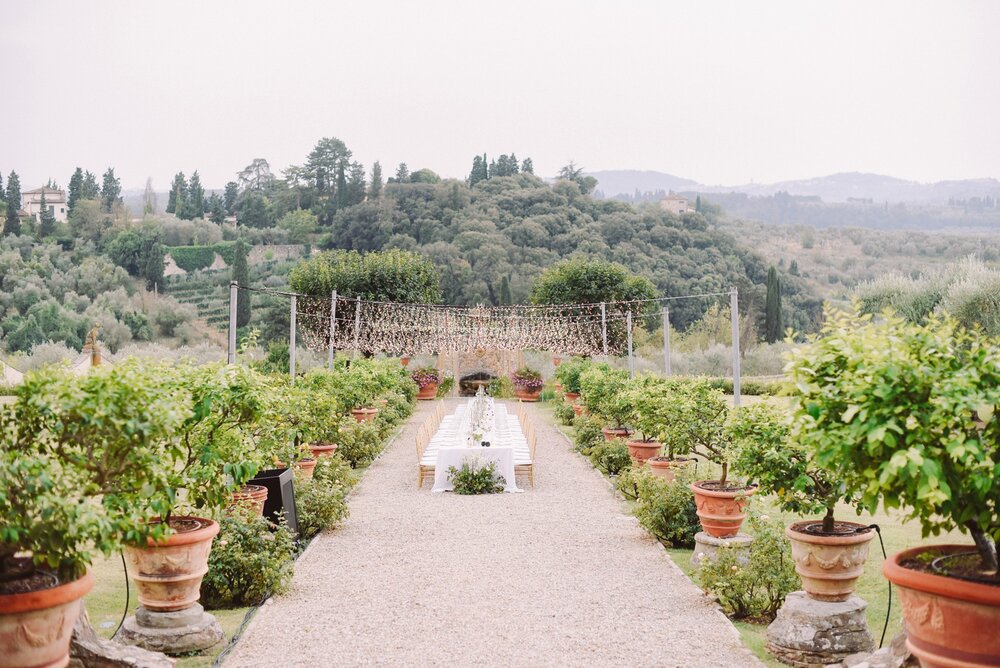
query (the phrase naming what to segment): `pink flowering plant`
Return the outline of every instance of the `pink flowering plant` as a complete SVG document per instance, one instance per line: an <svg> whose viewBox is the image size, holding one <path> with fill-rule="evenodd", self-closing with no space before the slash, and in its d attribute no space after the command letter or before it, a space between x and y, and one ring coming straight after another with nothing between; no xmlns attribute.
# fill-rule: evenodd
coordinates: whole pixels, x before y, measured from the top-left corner
<svg viewBox="0 0 1000 668"><path fill-rule="evenodd" d="M411 378L422 389L429 386L439 384L440 382L440 375L437 369L433 367L424 367L419 369L418 369L411 374Z"/></svg>
<svg viewBox="0 0 1000 668"><path fill-rule="evenodd" d="M514 385L525 390L534 391L542 388L544 383L540 373L527 367L523 367L512 374L511 378Z"/></svg>

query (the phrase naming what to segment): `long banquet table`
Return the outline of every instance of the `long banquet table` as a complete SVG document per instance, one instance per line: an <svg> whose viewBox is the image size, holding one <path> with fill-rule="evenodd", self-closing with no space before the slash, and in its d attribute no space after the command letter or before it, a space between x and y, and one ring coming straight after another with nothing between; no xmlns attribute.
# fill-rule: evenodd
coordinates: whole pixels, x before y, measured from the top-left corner
<svg viewBox="0 0 1000 668"><path fill-rule="evenodd" d="M444 417L438 430L432 438L424 455L423 463L435 465L435 478L433 492L451 491L453 487L447 470L451 467L459 468L469 459L484 463L495 462L497 473L505 479L505 492L515 493L523 491L516 486L515 469L517 465L530 463L530 452L517 416L508 413L505 405L497 403L493 405L495 418L494 430L484 434L482 440L490 443L490 447L468 446L466 418L475 398L459 405L454 413Z"/></svg>

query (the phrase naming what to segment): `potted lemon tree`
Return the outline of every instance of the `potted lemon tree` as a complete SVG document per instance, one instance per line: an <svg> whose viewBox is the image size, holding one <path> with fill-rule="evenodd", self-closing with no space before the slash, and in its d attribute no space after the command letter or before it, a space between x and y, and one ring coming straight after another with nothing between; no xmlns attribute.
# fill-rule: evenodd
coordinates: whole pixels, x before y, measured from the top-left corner
<svg viewBox="0 0 1000 668"><path fill-rule="evenodd" d="M593 365L580 375L580 385L583 401L588 411L606 421L605 426L602 430L606 440L611 441L617 438L627 438L634 432L628 427L628 422L632 416L632 409L627 397L630 381L628 371L613 369L605 362Z"/></svg>
<svg viewBox="0 0 1000 668"><path fill-rule="evenodd" d="M997 552L1000 523L1000 343L979 331L967 331L952 321L932 319L925 324L913 324L889 315L877 318L827 312L828 323L815 343L794 353L788 369L800 392L792 429L797 439L814 452L817 462L858 494L863 507L903 508L921 524L925 536L958 529L970 535L972 544L937 544L909 549L891 556L883 565L884 574L897 585L908 635L907 645L924 666L1000 665L1000 577Z"/></svg>

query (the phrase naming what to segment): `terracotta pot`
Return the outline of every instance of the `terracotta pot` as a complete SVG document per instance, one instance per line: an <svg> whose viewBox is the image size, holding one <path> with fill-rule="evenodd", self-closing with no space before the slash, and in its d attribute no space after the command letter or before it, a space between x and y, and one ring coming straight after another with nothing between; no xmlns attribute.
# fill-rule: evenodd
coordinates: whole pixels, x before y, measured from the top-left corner
<svg viewBox="0 0 1000 668"><path fill-rule="evenodd" d="M557 381L557 382L554 383L554 386L557 392L563 392L563 387L561 383Z"/></svg>
<svg viewBox="0 0 1000 668"><path fill-rule="evenodd" d="M656 456L662 448L662 444L655 441L629 441L627 445L630 455L634 462L640 466L650 458Z"/></svg>
<svg viewBox="0 0 1000 668"><path fill-rule="evenodd" d="M527 402L536 402L539 400L541 392L541 388L531 389L523 388L519 386L515 386L515 396L522 401Z"/></svg>
<svg viewBox="0 0 1000 668"><path fill-rule="evenodd" d="M567 402L574 403L579 399L579 393L565 392L564 396Z"/></svg>
<svg viewBox="0 0 1000 668"><path fill-rule="evenodd" d="M411 360L411 358L409 357L400 357L400 362L403 367L407 367Z"/></svg>
<svg viewBox="0 0 1000 668"><path fill-rule="evenodd" d="M150 540L147 547L127 546L123 549L129 562L129 574L136 586L140 603L149 610L164 612L183 610L198 602L202 580L208 569L208 559L214 537L220 532L219 524L210 519L182 516L171 518L171 526L176 522L198 522L198 527L192 530L175 533L157 544Z"/></svg>
<svg viewBox="0 0 1000 668"><path fill-rule="evenodd" d="M356 421L360 423L373 421L378 412L378 409L370 408L354 408L351 412Z"/></svg>
<svg viewBox="0 0 1000 668"><path fill-rule="evenodd" d="M580 416L586 413L586 410L584 406L577 404L573 404L572 407L576 416Z"/></svg>
<svg viewBox="0 0 1000 668"><path fill-rule="evenodd" d="M0 660L3 666L12 668L57 667L67 666L69 659L69 650L73 627L82 609L81 599L90 591L94 584L94 576L88 573L77 580L47 589L15 594L0 595L0 647L4 651Z"/></svg>
<svg viewBox="0 0 1000 668"><path fill-rule="evenodd" d="M737 535L746 517L745 509L750 497L756 492L756 485L740 489L728 491L720 491L709 489L704 489L700 485L714 481L699 481L691 484L691 488L694 493L697 511L703 530L711 536L721 538L729 537Z"/></svg>
<svg viewBox="0 0 1000 668"><path fill-rule="evenodd" d="M313 476L313 473L317 463L317 460L312 458L305 458L297 462L296 462L294 466L296 470L300 471L303 477L310 480Z"/></svg>
<svg viewBox="0 0 1000 668"><path fill-rule="evenodd" d="M232 505L239 505L254 509L259 515L263 516L264 506L268 495L268 491L266 487L258 485L248 485L243 486L240 490L231 493Z"/></svg>
<svg viewBox="0 0 1000 668"><path fill-rule="evenodd" d="M935 545L909 549L893 555L883 563L883 573L897 587L907 634L906 647L917 657L924 668L946 668L990 666L1000 666L1000 634L995 633L1000 621L1000 587L910 569L900 565L930 549L939 555L975 551L975 546L959 545Z"/></svg>
<svg viewBox="0 0 1000 668"><path fill-rule="evenodd" d="M672 481L676 478L676 474L679 469L687 465L694 460L689 458L678 458L673 460L653 457L646 460L646 463L649 467L653 475L667 480Z"/></svg>
<svg viewBox="0 0 1000 668"><path fill-rule="evenodd" d="M433 383L420 388L417 395L417 400L431 400L435 399L439 385L438 383Z"/></svg>
<svg viewBox="0 0 1000 668"><path fill-rule="evenodd" d="M313 443L308 446L314 458L318 460L320 458L324 456L332 456L338 447L337 444L329 443Z"/></svg>
<svg viewBox="0 0 1000 668"><path fill-rule="evenodd" d="M618 438L626 438L632 434L631 430L625 429L602 428L602 431L606 441L612 441Z"/></svg>
<svg viewBox="0 0 1000 668"><path fill-rule="evenodd" d="M557 367L561 365L562 359L560 356L553 356L552 361L554 366Z"/></svg>
<svg viewBox="0 0 1000 668"><path fill-rule="evenodd" d="M854 593L858 580L863 573L868 554L869 544L876 534L872 528L865 532L831 536L806 533L805 527L817 524L822 520L797 522L786 528L785 534L790 539L795 566L805 591L812 598L825 601L845 601ZM841 526L846 525L863 529L866 525L850 522L837 522Z"/></svg>

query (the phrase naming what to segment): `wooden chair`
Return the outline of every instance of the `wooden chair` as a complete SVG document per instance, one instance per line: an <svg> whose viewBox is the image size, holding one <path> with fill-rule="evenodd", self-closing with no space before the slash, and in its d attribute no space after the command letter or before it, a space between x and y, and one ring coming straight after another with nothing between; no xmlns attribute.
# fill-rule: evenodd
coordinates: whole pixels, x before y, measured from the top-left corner
<svg viewBox="0 0 1000 668"><path fill-rule="evenodd" d="M416 445L418 469L418 489L422 489L424 480L427 477L434 478L435 472L435 466L424 464L423 460L426 449L434 430L430 425L430 420L420 427L416 440Z"/></svg>
<svg viewBox="0 0 1000 668"><path fill-rule="evenodd" d="M534 470L536 459L536 448L537 442L534 423L523 409L520 401L519 404L519 420L522 426L522 430L528 443L529 448L530 462L515 465L515 475L527 475L532 489L534 489Z"/></svg>

